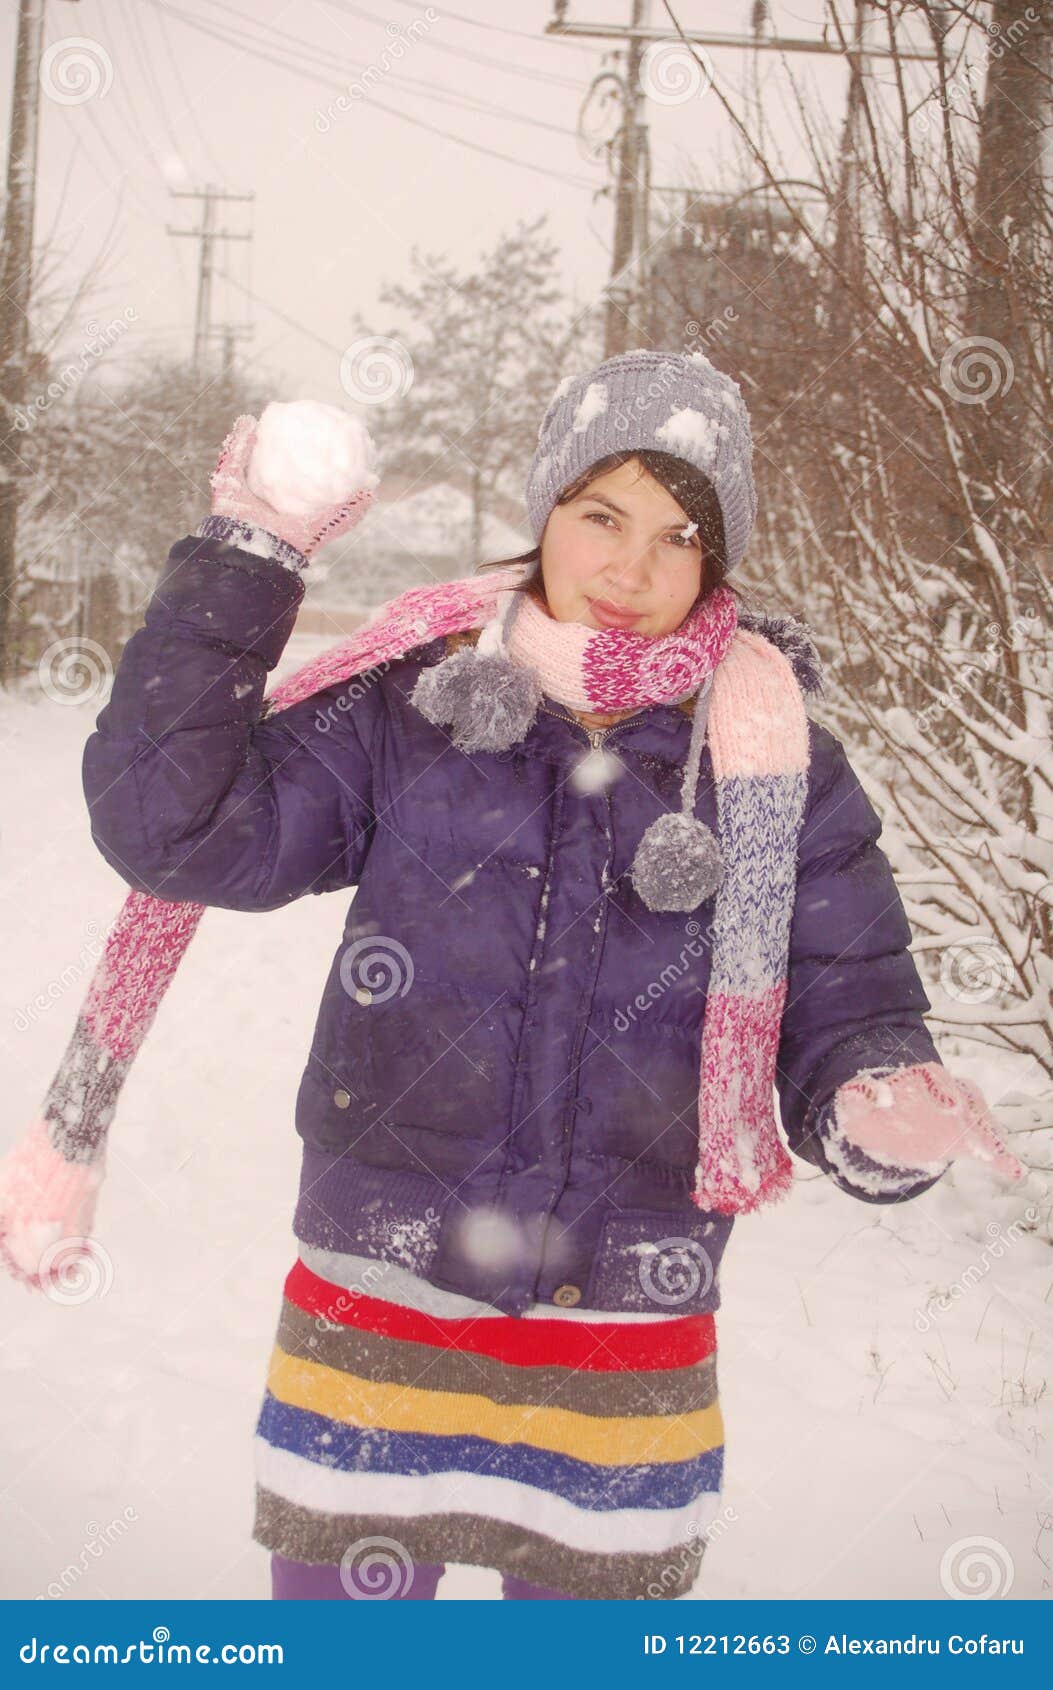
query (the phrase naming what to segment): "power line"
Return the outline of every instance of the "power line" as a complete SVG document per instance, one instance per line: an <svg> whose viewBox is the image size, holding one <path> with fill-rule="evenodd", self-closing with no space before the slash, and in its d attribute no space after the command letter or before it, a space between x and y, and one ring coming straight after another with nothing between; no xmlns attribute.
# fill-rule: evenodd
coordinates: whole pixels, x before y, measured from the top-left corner
<svg viewBox="0 0 1053 1690"><path fill-rule="evenodd" d="M260 295L228 273L217 269L215 273L239 290L255 303L261 305L288 325L315 342L324 349L341 358L346 349L338 347Z"/></svg>
<svg viewBox="0 0 1053 1690"><path fill-rule="evenodd" d="M500 25L454 12L444 7L442 13L443 21L459 22L468 26L518 39L536 42L540 39L535 33ZM419 0L395 0L396 4L407 6L419 15ZM586 51L570 40L558 40L558 45L581 51Z"/></svg>
<svg viewBox="0 0 1053 1690"><path fill-rule="evenodd" d="M400 73L391 77L393 87L412 89L425 98L503 120L516 122L557 134L567 139L576 139L575 132L561 125L549 123L532 115L512 111L506 105L480 100L463 91L435 81L426 81ZM278 51L285 53L294 52L309 65L313 59L327 73L342 66L337 65L332 54L304 43L302 39L272 25L262 26L250 15L218 0L205 0L223 13L251 25L255 37L263 26L279 42L265 41L264 45L277 47ZM358 74L349 69L347 74L352 78Z"/></svg>
<svg viewBox="0 0 1053 1690"><path fill-rule="evenodd" d="M184 109L195 129L202 147L203 153L217 178L222 177L225 173L224 167L220 164L198 117L195 103L190 99L182 74L177 54L173 51L164 9L160 9L157 15L161 31L164 36L168 62L174 75L184 102Z"/></svg>
<svg viewBox="0 0 1053 1690"><path fill-rule="evenodd" d="M578 80L528 66L518 65L475 52L471 49L422 36L416 43L482 65L488 68L517 75L552 86L561 86L577 90L580 86ZM385 26L385 20L346 0L322 0L323 4L363 20ZM542 37L528 36L531 40L540 41Z"/></svg>
<svg viewBox="0 0 1053 1690"><path fill-rule="evenodd" d="M182 163L181 143L173 127L164 97L163 89L154 71L140 26L134 5L129 6L128 0L121 0L121 5L129 22L127 35L137 62L141 67L144 79L155 102L174 154Z"/></svg>
<svg viewBox="0 0 1053 1690"><path fill-rule="evenodd" d="M595 189L594 183L536 164L530 160L506 154L467 139L419 117L389 106L371 94L369 103L378 110L420 129L455 143L471 151L558 181L562 184L582 188L592 193ZM224 45L258 58L304 80L345 92L345 85L331 82L316 72L302 69L285 58L278 58L243 40L231 37L209 24L166 3L167 13ZM146 0L147 4L157 7L161 0Z"/></svg>

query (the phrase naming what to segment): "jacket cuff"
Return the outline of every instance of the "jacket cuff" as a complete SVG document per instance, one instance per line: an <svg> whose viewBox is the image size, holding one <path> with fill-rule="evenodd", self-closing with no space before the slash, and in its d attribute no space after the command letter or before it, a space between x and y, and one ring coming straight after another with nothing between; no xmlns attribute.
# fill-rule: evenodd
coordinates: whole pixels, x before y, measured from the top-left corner
<svg viewBox="0 0 1053 1690"><path fill-rule="evenodd" d="M196 536L223 540L255 555L272 559L288 569L298 574L308 567L309 559L293 545L270 531L233 517L213 514L204 518L195 531Z"/></svg>
<svg viewBox="0 0 1053 1690"><path fill-rule="evenodd" d="M816 1131L828 1172L838 1185L848 1193L866 1200L884 1202L906 1200L920 1194L942 1177L951 1163L942 1159L930 1163L910 1165L877 1160L851 1141L837 1126L832 1097L819 1112Z"/></svg>

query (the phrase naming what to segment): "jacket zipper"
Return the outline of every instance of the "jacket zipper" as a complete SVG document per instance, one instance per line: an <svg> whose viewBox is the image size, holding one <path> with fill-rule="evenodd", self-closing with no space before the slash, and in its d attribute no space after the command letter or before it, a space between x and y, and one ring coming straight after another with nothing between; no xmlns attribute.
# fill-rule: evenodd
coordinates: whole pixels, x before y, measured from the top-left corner
<svg viewBox="0 0 1053 1690"><path fill-rule="evenodd" d="M575 1095L562 1114L560 1126L562 1150L564 1159L561 1183L547 1212L544 1230L542 1234L541 1253L533 1289L536 1298L540 1278L545 1266L545 1246L552 1215L567 1187L576 1121L576 1105L580 1089L580 1056L588 1028L588 1010L577 1032L567 1069L575 1083ZM604 729L590 729L568 712L547 704L541 705L546 712L569 722L588 738L592 751L601 750L607 736L620 726L645 713L641 710ZM601 926L596 935L596 947L589 1003L591 1009L604 944L607 912L606 900L601 899ZM608 830L607 856L604 866L604 880L610 863L611 838Z"/></svg>
<svg viewBox="0 0 1053 1690"><path fill-rule="evenodd" d="M569 722L579 730L587 735L593 750L601 749L606 736L628 723L636 717L646 712L638 711L603 729L588 728L571 714L543 703L541 709Z"/></svg>

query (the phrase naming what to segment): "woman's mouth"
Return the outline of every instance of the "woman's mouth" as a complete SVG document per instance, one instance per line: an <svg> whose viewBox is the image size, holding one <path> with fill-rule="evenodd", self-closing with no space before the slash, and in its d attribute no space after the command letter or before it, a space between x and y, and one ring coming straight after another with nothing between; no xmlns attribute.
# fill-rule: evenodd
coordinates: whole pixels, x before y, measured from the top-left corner
<svg viewBox="0 0 1053 1690"><path fill-rule="evenodd" d="M632 627L643 618L643 612L631 612L601 599L588 598L588 602L595 619L604 627L628 629Z"/></svg>

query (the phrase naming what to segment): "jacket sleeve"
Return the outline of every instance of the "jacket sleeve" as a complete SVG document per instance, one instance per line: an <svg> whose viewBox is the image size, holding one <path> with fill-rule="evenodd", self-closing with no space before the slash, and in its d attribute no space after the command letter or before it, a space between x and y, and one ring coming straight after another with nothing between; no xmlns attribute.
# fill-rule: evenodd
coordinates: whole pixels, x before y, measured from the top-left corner
<svg viewBox="0 0 1053 1690"><path fill-rule="evenodd" d="M852 768L840 740L822 726L810 720L811 754L808 801L799 846L796 894L790 934L787 993L781 1025L776 1078L783 1127L791 1150L831 1177L841 1188L864 1201L895 1202L918 1196L942 1175L882 1165L833 1135L833 1095L838 1087L865 1070L889 1071L921 1062L941 1061L922 1015L931 1007L910 952L911 931L888 859L878 845L882 824Z"/></svg>
<svg viewBox="0 0 1053 1690"><path fill-rule="evenodd" d="M231 540L197 535L176 543L146 611L145 622L125 646L109 698L84 749L83 778L94 841L105 858L131 887L163 898L251 911L274 909L307 892L322 892L356 884L375 828L372 806L372 751L383 707L379 685L330 688L273 717L261 716L265 679L286 646L305 589L298 571Z"/></svg>

